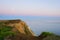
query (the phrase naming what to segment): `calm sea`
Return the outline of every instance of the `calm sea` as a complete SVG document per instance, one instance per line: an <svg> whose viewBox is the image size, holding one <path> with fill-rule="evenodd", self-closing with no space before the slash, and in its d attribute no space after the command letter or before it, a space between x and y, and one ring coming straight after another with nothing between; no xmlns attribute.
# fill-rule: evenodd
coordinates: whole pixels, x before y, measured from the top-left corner
<svg viewBox="0 0 60 40"><path fill-rule="evenodd" d="M45 32L50 32L54 33L58 35L60 35L60 17L53 17L49 16L51 17L45 16L5 16L7 15L4 16L0 15L0 19L20 19L26 22L27 24L35 34L40 35L42 32L47 31Z"/></svg>
<svg viewBox="0 0 60 40"><path fill-rule="evenodd" d="M25 20L25 21L32 30L36 35L39 35L43 32L50 32L54 33L58 35L60 35L60 17L32 17L34 18L29 18Z"/></svg>

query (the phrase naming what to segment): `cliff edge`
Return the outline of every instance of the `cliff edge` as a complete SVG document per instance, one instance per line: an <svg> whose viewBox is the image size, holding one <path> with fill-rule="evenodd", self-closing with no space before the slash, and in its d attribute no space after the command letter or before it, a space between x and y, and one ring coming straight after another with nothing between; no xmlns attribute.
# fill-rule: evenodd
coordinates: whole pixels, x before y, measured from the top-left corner
<svg viewBox="0 0 60 40"><path fill-rule="evenodd" d="M13 27L12 31L17 32L17 30L21 33L23 34L35 36L34 34L25 22L19 19L15 19L17 20L0 20L0 24L1 23L4 25Z"/></svg>

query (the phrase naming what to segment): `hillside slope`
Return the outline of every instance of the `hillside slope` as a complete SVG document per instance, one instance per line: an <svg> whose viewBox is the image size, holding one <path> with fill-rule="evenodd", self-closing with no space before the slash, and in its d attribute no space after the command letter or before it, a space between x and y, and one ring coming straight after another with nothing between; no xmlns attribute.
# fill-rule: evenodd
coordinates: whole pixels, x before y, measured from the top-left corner
<svg viewBox="0 0 60 40"><path fill-rule="evenodd" d="M13 27L12 31L15 31L16 33L17 30L21 33L23 34L30 35L34 36L34 34L24 21L17 19L15 20L0 20L0 25L2 23L4 25Z"/></svg>
<svg viewBox="0 0 60 40"><path fill-rule="evenodd" d="M42 32L39 37L41 38L39 39L46 40L60 40L60 36L57 35L53 33L47 32Z"/></svg>
<svg viewBox="0 0 60 40"><path fill-rule="evenodd" d="M35 36L35 35L27 25L24 21L20 20L0 20L0 40L3 40L1 39L6 40L60 40L60 36L53 34L55 33L46 32L42 32L39 36Z"/></svg>

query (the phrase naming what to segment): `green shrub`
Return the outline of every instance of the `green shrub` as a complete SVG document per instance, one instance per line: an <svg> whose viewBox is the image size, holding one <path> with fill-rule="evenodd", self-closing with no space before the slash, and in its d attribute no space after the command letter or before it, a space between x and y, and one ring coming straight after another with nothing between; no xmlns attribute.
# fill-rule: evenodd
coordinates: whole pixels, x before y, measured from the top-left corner
<svg viewBox="0 0 60 40"><path fill-rule="evenodd" d="M5 40L3 39L7 36L14 35L16 34L10 30L12 30L12 27L8 26L7 26L0 24L0 40Z"/></svg>
<svg viewBox="0 0 60 40"><path fill-rule="evenodd" d="M47 36L50 35L48 36L53 35L53 33L47 32L42 32L43 37L44 36Z"/></svg>

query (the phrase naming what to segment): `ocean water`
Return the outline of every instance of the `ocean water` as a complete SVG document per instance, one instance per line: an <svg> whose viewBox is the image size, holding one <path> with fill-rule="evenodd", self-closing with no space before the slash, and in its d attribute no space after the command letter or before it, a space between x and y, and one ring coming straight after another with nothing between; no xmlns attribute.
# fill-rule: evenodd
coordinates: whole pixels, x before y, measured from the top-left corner
<svg viewBox="0 0 60 40"><path fill-rule="evenodd" d="M53 17L49 16L51 17L47 16L13 16L9 15L11 16L4 15L0 15L0 19L5 19L3 20L8 19L20 19L26 22L27 24L36 35L39 35L43 32L50 32L54 33L58 35L60 35L60 17Z"/></svg>
<svg viewBox="0 0 60 40"><path fill-rule="evenodd" d="M36 17L38 18L32 18L34 19L30 18L25 20L25 21L31 29L36 35L39 35L43 32L51 32L57 34L55 35L60 35L60 17L42 17L44 18L40 17Z"/></svg>

